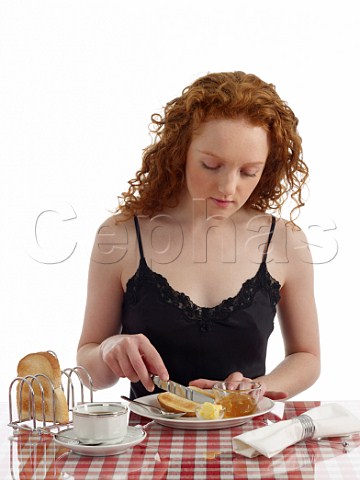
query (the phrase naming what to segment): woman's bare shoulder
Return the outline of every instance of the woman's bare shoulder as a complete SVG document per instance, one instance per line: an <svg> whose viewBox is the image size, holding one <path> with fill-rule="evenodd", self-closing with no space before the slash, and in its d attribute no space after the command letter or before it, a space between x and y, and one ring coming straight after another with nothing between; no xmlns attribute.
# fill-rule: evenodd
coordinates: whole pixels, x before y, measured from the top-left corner
<svg viewBox="0 0 360 480"><path fill-rule="evenodd" d="M283 256L288 269L294 270L294 266L296 266L297 271L300 272L305 268L312 267L312 257L309 243L305 232L295 223L283 218L278 218L276 225L276 235L274 235L275 241L282 246Z"/></svg>
<svg viewBox="0 0 360 480"><path fill-rule="evenodd" d="M134 217L130 217L123 215L125 214L117 213L113 213L113 214L107 217L101 224L99 228L106 227L111 227L115 229L116 227L123 228L126 226L133 225L134 223Z"/></svg>
<svg viewBox="0 0 360 480"><path fill-rule="evenodd" d="M135 235L134 219L122 216L121 214L115 214L106 218L97 229L92 254L92 261L108 264L114 264L125 258L134 243Z"/></svg>

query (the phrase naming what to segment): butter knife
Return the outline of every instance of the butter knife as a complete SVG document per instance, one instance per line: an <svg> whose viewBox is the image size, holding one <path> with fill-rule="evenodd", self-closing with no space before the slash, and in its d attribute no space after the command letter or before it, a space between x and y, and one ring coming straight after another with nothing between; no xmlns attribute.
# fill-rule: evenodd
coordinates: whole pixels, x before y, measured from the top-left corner
<svg viewBox="0 0 360 480"><path fill-rule="evenodd" d="M167 381L161 380L159 376L153 375L152 379L155 385L161 389L177 395L181 397L198 403L202 403L207 402L214 403L214 399L207 395L203 394L198 391L194 390L190 387L186 387L182 385L171 380Z"/></svg>

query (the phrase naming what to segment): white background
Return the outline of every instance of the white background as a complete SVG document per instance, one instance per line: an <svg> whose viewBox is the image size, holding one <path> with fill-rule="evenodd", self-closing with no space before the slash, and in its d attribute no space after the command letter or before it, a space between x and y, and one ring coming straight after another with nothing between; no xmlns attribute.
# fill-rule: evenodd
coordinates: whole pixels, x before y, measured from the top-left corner
<svg viewBox="0 0 360 480"><path fill-rule="evenodd" d="M210 71L239 70L256 74L275 85L281 97L287 101L300 119L299 129L304 141L304 155L311 172L308 201L298 222L308 236L315 262L316 292L322 342L322 375L317 384L296 398L301 399L328 399L359 398L358 382L354 380L359 357L358 293L359 251L355 235L358 230L356 193L358 189L359 89L357 66L360 48L356 2L267 0L258 1L212 0L103 1L1 0L0 5L0 209L1 216L0 257L1 302L0 401L7 401L9 383L15 377L18 360L27 353L50 349L58 354L62 368L75 366L76 348L82 324L90 250L97 227L117 205L117 195L127 189L127 181L140 165L142 150L151 141L147 131L151 113L157 112L196 78ZM277 327L269 345L268 366L273 366L283 355L280 333ZM95 398L115 400L129 389L127 382L122 380L115 388L95 394Z"/></svg>

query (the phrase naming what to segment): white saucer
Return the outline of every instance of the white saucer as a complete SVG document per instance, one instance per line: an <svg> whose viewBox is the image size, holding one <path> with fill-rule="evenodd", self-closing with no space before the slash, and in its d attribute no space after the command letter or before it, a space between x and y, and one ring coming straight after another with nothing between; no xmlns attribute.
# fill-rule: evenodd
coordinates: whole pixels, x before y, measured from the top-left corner
<svg viewBox="0 0 360 480"><path fill-rule="evenodd" d="M98 445L88 445L79 443L73 428L66 429L54 435L54 439L55 443L68 448L78 455L99 456L117 455L142 442L146 437L146 432L139 426L134 427L128 426L127 434L124 439L118 442L114 440L110 443L102 443Z"/></svg>

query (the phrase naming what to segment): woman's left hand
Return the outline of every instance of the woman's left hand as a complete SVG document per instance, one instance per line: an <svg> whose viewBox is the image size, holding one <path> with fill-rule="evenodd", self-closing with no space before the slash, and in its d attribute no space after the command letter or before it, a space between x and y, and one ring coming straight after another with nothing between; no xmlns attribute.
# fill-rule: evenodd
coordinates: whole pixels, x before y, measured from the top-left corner
<svg viewBox="0 0 360 480"><path fill-rule="evenodd" d="M230 382L253 381L253 380L243 376L241 372L233 372L227 377L223 380L196 379L190 382L189 385L204 389L211 389L215 383L222 382ZM266 389L266 385L261 381L261 397L265 396L273 400L284 400L288 396L286 392L276 391L271 391Z"/></svg>
<svg viewBox="0 0 360 480"><path fill-rule="evenodd" d="M276 401L281 400L285 400L288 396L287 392L275 391L266 390L266 385L262 383L261 384L261 397L265 397L264 396L268 398Z"/></svg>
<svg viewBox="0 0 360 480"><path fill-rule="evenodd" d="M243 376L241 372L234 372L231 374L223 380L218 380L198 379L194 380L189 383L190 386L195 386L199 388L206 389L210 389L212 388L214 384L221 382L235 382L248 381L252 381L252 380Z"/></svg>

